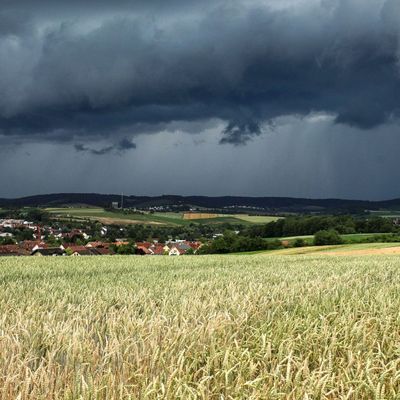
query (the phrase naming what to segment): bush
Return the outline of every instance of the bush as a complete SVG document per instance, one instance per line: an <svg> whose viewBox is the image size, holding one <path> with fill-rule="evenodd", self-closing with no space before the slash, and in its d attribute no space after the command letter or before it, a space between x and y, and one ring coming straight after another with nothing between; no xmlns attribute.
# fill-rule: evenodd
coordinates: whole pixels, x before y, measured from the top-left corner
<svg viewBox="0 0 400 400"><path fill-rule="evenodd" d="M314 236L314 246L332 245L344 243L341 237L337 231L335 230L321 230L323 231L318 231Z"/></svg>
<svg viewBox="0 0 400 400"><path fill-rule="evenodd" d="M274 250L282 248L282 242L279 240L272 240L267 242L267 249L270 250Z"/></svg>
<svg viewBox="0 0 400 400"><path fill-rule="evenodd" d="M277 240L269 242L261 238L251 238L239 235L229 231L226 231L223 236L219 237L206 245L202 246L198 253L201 254L217 254L234 253L255 251L279 248L281 247L281 242Z"/></svg>
<svg viewBox="0 0 400 400"><path fill-rule="evenodd" d="M307 245L305 240L301 238L297 238L293 243L293 247L303 247Z"/></svg>
<svg viewBox="0 0 400 400"><path fill-rule="evenodd" d="M6 237L4 238L0 238L0 245L12 245L16 244L15 240L10 237Z"/></svg>
<svg viewBox="0 0 400 400"><path fill-rule="evenodd" d="M122 255L131 255L135 254L135 246L132 244L128 244L124 245L121 245L113 247L113 249L117 254Z"/></svg>

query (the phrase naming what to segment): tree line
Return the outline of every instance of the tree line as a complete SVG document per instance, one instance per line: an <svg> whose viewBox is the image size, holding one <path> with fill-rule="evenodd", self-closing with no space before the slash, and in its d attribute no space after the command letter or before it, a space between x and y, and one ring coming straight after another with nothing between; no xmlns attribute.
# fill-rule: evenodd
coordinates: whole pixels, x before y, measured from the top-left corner
<svg viewBox="0 0 400 400"><path fill-rule="evenodd" d="M363 218L358 218L348 215L346 216L295 216L282 219L263 225L257 225L249 227L244 234L250 237L262 237L267 238L312 235L320 231L334 230L341 234L370 233L389 233L398 232L399 228L395 226L391 219L379 217Z"/></svg>

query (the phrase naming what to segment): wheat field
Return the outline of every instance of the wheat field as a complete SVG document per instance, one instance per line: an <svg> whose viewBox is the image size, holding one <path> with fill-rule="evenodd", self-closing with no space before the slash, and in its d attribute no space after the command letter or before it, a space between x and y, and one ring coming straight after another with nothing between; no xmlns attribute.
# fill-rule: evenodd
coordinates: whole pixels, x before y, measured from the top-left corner
<svg viewBox="0 0 400 400"><path fill-rule="evenodd" d="M40 258L0 258L0 399L311 399L400 399L400 256L345 257L311 256L259 256L136 257Z"/></svg>

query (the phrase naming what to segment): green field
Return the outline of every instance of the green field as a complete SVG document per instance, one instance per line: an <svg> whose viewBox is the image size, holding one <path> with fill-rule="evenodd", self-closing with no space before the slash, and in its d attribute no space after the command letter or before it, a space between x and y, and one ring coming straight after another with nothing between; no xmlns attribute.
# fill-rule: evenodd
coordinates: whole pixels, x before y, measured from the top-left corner
<svg viewBox="0 0 400 400"><path fill-rule="evenodd" d="M344 241L346 243L350 243L356 241L360 241L364 239L369 239L381 236L386 234L384 233L357 233L355 234L348 234L340 235ZM301 236L280 237L279 240L292 242L296 240L297 239L303 239L306 243L311 244L312 244L314 237L314 235L299 235ZM274 238L267 238L270 240L274 240ZM387 236L390 233L386 233Z"/></svg>
<svg viewBox="0 0 400 400"><path fill-rule="evenodd" d="M269 216L253 216L241 214L235 215L221 215L215 218L187 220L183 219L183 213L149 213L125 214L122 212L113 212L107 211L101 208L83 208L48 208L47 211L58 217L68 217L82 219L89 219L98 220L105 223L116 223L120 224L129 223L137 223L159 225L159 224L168 225L188 225L193 223L198 224L219 224L226 223L247 225L270 222L278 219L277 217Z"/></svg>
<svg viewBox="0 0 400 400"><path fill-rule="evenodd" d="M138 257L130 256L74 258L0 258L0 398L5 399L331 399L396 399L400 391L399 356L400 330L400 256L347 257L325 256L230 256Z"/></svg>
<svg viewBox="0 0 400 400"><path fill-rule="evenodd" d="M355 234L345 234L340 236L344 239L352 239L369 238L381 235L384 235L384 233L357 233ZM282 237L278 239L281 240L294 240L299 238L306 239L311 239L315 236L313 235L304 235L300 236Z"/></svg>
<svg viewBox="0 0 400 400"><path fill-rule="evenodd" d="M272 216L261 216L253 215L237 214L233 214L235 215L231 215L231 216L244 221L256 224L260 224L273 222L279 219L280 219L280 217Z"/></svg>
<svg viewBox="0 0 400 400"><path fill-rule="evenodd" d="M77 218L99 220L105 223L117 223L121 224L128 223L133 223L152 224L157 225L161 224L172 225L187 225L189 222L182 219L182 214L178 213L167 213L125 214L122 212L113 212L107 211L101 208L48 208L47 211L56 216Z"/></svg>
<svg viewBox="0 0 400 400"><path fill-rule="evenodd" d="M380 211L368 211L374 216L388 218L399 218L400 216L400 211L396 210L384 210Z"/></svg>

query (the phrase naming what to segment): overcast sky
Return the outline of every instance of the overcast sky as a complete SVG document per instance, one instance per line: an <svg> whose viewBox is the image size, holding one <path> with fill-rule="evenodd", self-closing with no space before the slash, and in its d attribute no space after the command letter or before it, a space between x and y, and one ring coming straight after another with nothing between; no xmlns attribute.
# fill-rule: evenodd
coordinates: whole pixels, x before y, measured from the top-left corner
<svg viewBox="0 0 400 400"><path fill-rule="evenodd" d="M173 194L326 197L377 199L400 197L400 0L84 0L2 0L0 4L0 198L55 192L92 192L160 195Z"/></svg>

